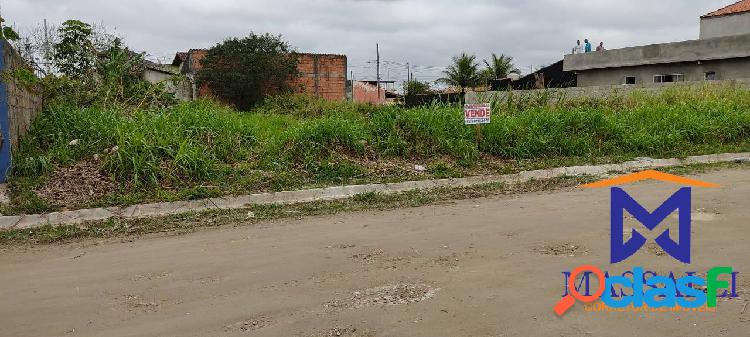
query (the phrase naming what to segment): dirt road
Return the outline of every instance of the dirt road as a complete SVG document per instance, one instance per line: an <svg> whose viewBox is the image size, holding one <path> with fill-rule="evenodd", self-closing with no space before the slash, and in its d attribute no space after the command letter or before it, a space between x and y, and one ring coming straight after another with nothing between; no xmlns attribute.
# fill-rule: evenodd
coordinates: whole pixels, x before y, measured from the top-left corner
<svg viewBox="0 0 750 337"><path fill-rule="evenodd" d="M256 226L207 230L183 236L156 237L126 242L86 242L29 249L11 248L0 253L0 336L465 336L750 336L750 310L745 299L721 301L716 313L594 313L577 304L564 318L557 318L551 308L561 297L564 285L562 272L587 263L620 272L638 265L659 272L705 271L713 266L728 265L741 272L737 283L743 298L750 283L750 171L726 170L696 176L723 185L718 189L695 189L693 193L693 264L685 266L653 246L645 248L624 263L609 265L609 191L577 189L457 202L404 210L350 214L263 223ZM642 182L625 188L647 208L653 209L676 190L676 186L658 182Z"/></svg>

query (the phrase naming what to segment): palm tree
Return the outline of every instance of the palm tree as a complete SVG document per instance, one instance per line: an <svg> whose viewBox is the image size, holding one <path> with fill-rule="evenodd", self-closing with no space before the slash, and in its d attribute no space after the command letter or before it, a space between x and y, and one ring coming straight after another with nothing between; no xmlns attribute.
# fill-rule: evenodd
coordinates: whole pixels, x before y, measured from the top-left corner
<svg viewBox="0 0 750 337"><path fill-rule="evenodd" d="M487 80L507 78L511 73L520 73L520 70L516 68L513 63L513 57L504 54L496 55L494 52L492 55L491 61L484 60L485 66L486 64L485 75Z"/></svg>
<svg viewBox="0 0 750 337"><path fill-rule="evenodd" d="M482 75L479 69L479 65L476 61L476 56L463 53L462 54L453 58L453 64L448 67L444 72L444 77L437 80L440 83L455 87L460 87L462 96L464 94L466 88L474 88L481 84L482 79Z"/></svg>

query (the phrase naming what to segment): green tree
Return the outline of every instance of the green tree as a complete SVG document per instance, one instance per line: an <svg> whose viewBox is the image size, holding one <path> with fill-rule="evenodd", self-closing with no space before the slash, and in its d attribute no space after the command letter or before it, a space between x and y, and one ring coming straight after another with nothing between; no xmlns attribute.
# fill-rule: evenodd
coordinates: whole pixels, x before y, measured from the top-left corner
<svg viewBox="0 0 750 337"><path fill-rule="evenodd" d="M263 100L264 96L281 92L289 89L289 81L298 76L297 67L297 59L288 43L279 36L267 34L261 35L251 33L248 37L228 39L210 49L202 63L203 67L198 74L198 81L200 85L207 85L218 98L226 102L234 104L239 110L247 110L257 103Z"/></svg>
<svg viewBox="0 0 750 337"><path fill-rule="evenodd" d="M171 103L172 99L167 96L163 89L163 84L152 84L143 80L143 76L147 62L142 54L134 52L123 45L122 40L116 37L108 48L99 52L96 62L96 68L97 80L95 84L97 95L97 101L104 104L118 104L123 106L134 105L140 105L142 101L150 106L161 106Z"/></svg>
<svg viewBox="0 0 750 337"><path fill-rule="evenodd" d="M67 20L62 24L58 30L60 37L60 41L54 45L54 61L57 68L62 74L74 79L82 79L89 76L95 65L96 52L91 41L92 29L90 25L77 20Z"/></svg>
<svg viewBox="0 0 750 337"><path fill-rule="evenodd" d="M14 31L11 27L7 26L3 26L1 31L0 32L2 34L2 38L9 41L15 41L20 39L20 37L18 33ZM0 17L0 25L1 25L5 22L4 18Z"/></svg>
<svg viewBox="0 0 750 337"><path fill-rule="evenodd" d="M515 67L513 63L513 57L503 54L497 55L493 53L490 61L484 60L485 65L486 67L485 72L485 76L487 80L499 79L506 78L512 73L520 73L520 70Z"/></svg>
<svg viewBox="0 0 750 337"><path fill-rule="evenodd" d="M482 75L479 69L479 65L476 61L476 56L463 53L462 54L453 58L453 64L448 67L444 72L444 77L437 80L439 82L451 86L460 88L463 95L466 88L473 88L479 86L482 81Z"/></svg>
<svg viewBox="0 0 750 337"><path fill-rule="evenodd" d="M427 94L432 92L432 89L429 83L415 80L411 80L404 83L405 94L410 96L414 95Z"/></svg>

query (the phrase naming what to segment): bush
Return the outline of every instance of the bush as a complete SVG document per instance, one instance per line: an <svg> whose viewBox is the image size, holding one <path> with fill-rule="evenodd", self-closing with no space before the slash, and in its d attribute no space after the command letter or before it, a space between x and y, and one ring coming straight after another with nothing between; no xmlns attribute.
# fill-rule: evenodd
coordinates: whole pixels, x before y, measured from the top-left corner
<svg viewBox="0 0 750 337"><path fill-rule="evenodd" d="M292 48L278 36L268 34L260 35L252 33L244 38L230 38L216 45L210 49L202 63L203 67L198 75L198 81L200 85L207 85L216 96L223 101L233 105L239 110L248 110L261 101L265 96L279 93L289 89L288 81L297 77L297 58L292 52Z"/></svg>

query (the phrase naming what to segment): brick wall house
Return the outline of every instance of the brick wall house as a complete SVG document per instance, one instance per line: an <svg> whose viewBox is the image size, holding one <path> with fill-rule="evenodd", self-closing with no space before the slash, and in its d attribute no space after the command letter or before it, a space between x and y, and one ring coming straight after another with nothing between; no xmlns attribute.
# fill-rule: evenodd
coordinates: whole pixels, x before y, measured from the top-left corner
<svg viewBox="0 0 750 337"><path fill-rule="evenodd" d="M305 94L330 100L346 100L347 60L345 55L301 53L295 53L298 57L298 68L299 76L288 84L295 93ZM192 49L187 52L178 52L172 64L180 68L181 73L193 78L202 68L202 61L209 52L205 49ZM195 98L211 96L211 90L207 87L194 88Z"/></svg>

